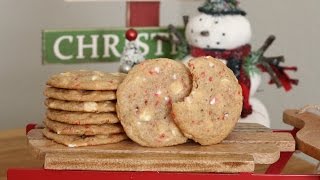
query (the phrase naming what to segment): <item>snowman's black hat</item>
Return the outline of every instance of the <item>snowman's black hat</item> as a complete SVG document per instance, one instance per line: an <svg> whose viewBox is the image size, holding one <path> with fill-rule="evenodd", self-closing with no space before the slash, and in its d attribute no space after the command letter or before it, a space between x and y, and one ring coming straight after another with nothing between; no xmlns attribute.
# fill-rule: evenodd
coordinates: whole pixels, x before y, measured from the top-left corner
<svg viewBox="0 0 320 180"><path fill-rule="evenodd" d="M239 4L237 0L206 0L206 1L203 6L199 7L198 10L203 13L211 15L241 15L245 16L246 14L246 12L239 8L238 5Z"/></svg>

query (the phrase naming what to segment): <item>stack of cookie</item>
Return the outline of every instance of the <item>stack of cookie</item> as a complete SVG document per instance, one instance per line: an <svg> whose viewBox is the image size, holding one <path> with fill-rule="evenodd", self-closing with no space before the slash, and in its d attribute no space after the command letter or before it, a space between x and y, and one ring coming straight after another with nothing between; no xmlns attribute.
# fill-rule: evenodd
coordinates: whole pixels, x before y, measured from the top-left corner
<svg viewBox="0 0 320 180"><path fill-rule="evenodd" d="M120 123L115 111L116 91L119 84L121 83L125 76L124 74L112 73L105 73L97 71L89 71L81 70L57 74L51 77L47 82L48 87L45 90L44 94L48 97L45 102L45 104L48 108L46 114L46 119L43 121L46 127L43 131L43 134L48 138L65 145L72 147L107 144L119 142L127 138Z"/></svg>

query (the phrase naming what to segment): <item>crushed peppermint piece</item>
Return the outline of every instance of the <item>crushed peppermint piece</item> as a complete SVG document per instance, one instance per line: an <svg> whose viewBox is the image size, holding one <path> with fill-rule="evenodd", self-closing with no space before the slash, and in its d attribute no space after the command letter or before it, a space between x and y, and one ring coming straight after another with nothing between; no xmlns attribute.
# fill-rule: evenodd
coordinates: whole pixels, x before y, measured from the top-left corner
<svg viewBox="0 0 320 180"><path fill-rule="evenodd" d="M158 91L154 94L157 96L160 96L162 94L161 90L156 90Z"/></svg>

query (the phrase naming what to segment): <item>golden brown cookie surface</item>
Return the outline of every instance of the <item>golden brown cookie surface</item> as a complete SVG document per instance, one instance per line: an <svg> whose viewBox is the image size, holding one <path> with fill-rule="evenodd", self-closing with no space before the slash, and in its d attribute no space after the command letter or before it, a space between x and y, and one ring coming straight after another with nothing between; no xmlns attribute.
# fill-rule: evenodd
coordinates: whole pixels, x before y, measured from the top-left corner
<svg viewBox="0 0 320 180"><path fill-rule="evenodd" d="M115 113L99 113L81 112L61 111L62 110L47 109L46 115L49 119L69 124L85 125L86 124L98 124L113 123L117 123L120 121Z"/></svg>
<svg viewBox="0 0 320 180"><path fill-rule="evenodd" d="M114 100L116 99L116 95L115 91L109 91L85 90L74 90L58 88L51 87L47 87L44 92L45 96L52 98L61 100L74 101L99 101Z"/></svg>
<svg viewBox="0 0 320 180"><path fill-rule="evenodd" d="M200 57L189 61L189 66L193 79L193 87L189 96L185 98L183 102L173 103L174 120L185 136L196 141L203 145L207 145L219 143L221 141L231 132L240 116L242 105L242 92L237 80L232 71L219 60L209 57Z"/></svg>
<svg viewBox="0 0 320 180"><path fill-rule="evenodd" d="M66 135L62 135L56 134L52 132L49 129L45 128L42 130L44 136L58 143L65 145L69 147L77 147L86 146L99 145L116 143L124 140L128 137L124 134L101 135L90 136L86 136Z"/></svg>
<svg viewBox="0 0 320 180"><path fill-rule="evenodd" d="M45 104L48 108L62 110L69 111L88 112L115 112L115 103L110 101L89 102L67 101L61 100L60 100L49 98L45 100Z"/></svg>
<svg viewBox="0 0 320 180"><path fill-rule="evenodd" d="M184 97L188 95L191 89L191 83L190 74L186 66L179 62L167 59L157 59L155 60L148 60L134 67L129 73L125 79L120 85L117 91L117 113L127 135L133 140L143 146L159 147L180 144L186 142L187 138L185 138L173 122L171 112L171 106L172 102L182 101Z"/></svg>
<svg viewBox="0 0 320 180"><path fill-rule="evenodd" d="M123 133L124 132L122 126L119 124L111 124L91 125L73 125L51 120L46 118L44 121L45 126L49 129L53 131L58 134L67 135L108 135L112 134Z"/></svg>
<svg viewBox="0 0 320 180"><path fill-rule="evenodd" d="M58 74L51 76L47 82L47 85L58 88L72 89L85 90L116 90L118 86L122 81L125 77L127 75L120 73L108 73L97 71L79 70L77 71L72 71Z"/></svg>

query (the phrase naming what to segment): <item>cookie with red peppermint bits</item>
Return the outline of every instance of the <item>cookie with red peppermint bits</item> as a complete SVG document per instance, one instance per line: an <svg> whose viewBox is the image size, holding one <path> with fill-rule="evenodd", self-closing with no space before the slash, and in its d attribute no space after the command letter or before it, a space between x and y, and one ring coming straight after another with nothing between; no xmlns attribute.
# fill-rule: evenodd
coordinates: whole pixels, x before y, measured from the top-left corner
<svg viewBox="0 0 320 180"><path fill-rule="evenodd" d="M187 140L180 131L173 121L171 111L172 107L172 103L182 101L190 92L192 83L190 72L184 64L173 60L161 58L162 59L147 60L137 65L130 71L125 79L119 86L117 92L117 101L116 108L119 119L128 137L137 143L143 146L154 147L159 147L175 145L185 143Z"/></svg>
<svg viewBox="0 0 320 180"><path fill-rule="evenodd" d="M50 77L47 82L47 85L57 88L69 89L84 90L116 90L118 86L122 81L125 77L126 75L122 73L108 73L99 71L81 70L77 70L75 71L71 71L58 74L56 74Z"/></svg>
<svg viewBox="0 0 320 180"><path fill-rule="evenodd" d="M242 108L242 91L237 79L229 68L219 60L209 56L207 57L201 57L190 60L188 64L193 80L193 87L189 96L185 98L183 102L173 103L172 110L175 122L185 136L203 145L209 145L218 143L228 136L235 126L240 116Z"/></svg>

